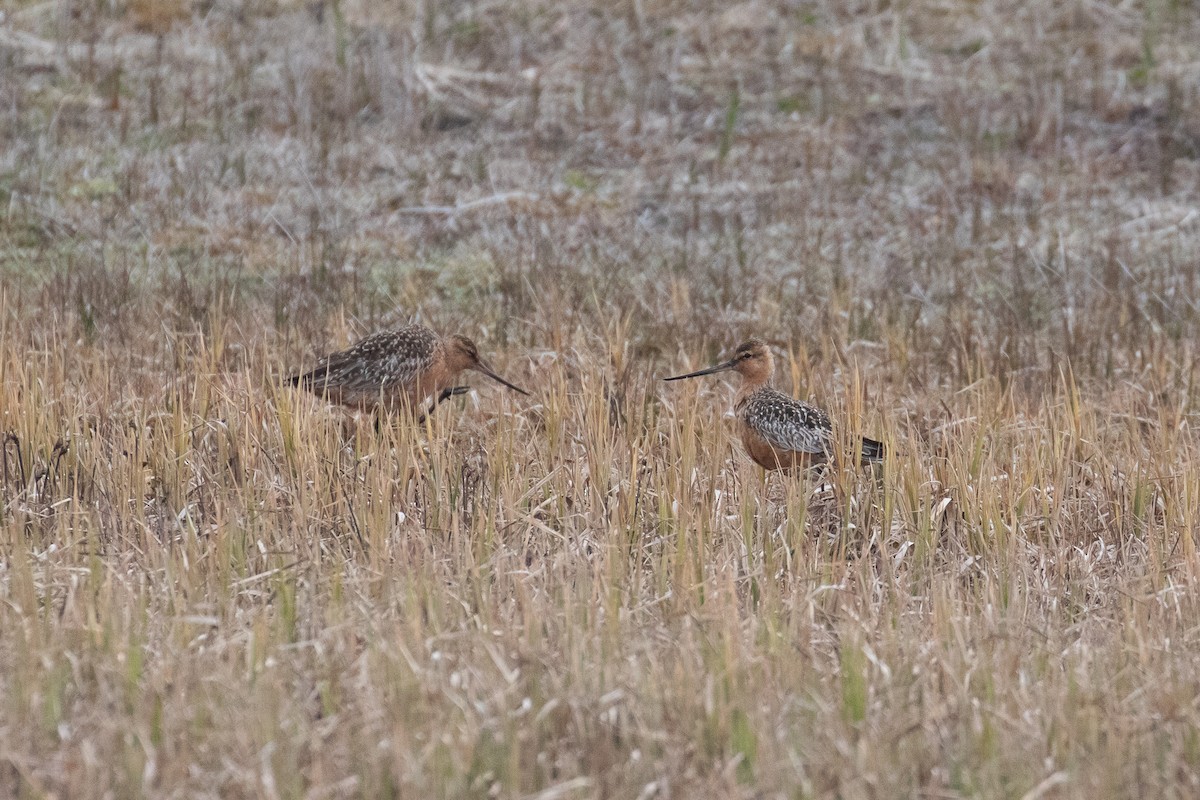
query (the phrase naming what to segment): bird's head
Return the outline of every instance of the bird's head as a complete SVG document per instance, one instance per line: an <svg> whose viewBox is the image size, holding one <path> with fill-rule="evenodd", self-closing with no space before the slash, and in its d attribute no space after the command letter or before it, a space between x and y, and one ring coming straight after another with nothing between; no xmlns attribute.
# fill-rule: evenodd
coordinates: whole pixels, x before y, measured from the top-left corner
<svg viewBox="0 0 1200 800"><path fill-rule="evenodd" d="M754 384L765 384L774 372L774 360L770 349L763 340L753 337L740 344L735 350L732 358L708 368L694 372L668 378L664 380L671 381L702 376L730 370L738 372L746 382Z"/></svg>
<svg viewBox="0 0 1200 800"><path fill-rule="evenodd" d="M464 336L455 334L449 337L447 347L447 367L455 373L468 369L476 370L509 388L522 394L529 395L526 391L516 386L500 376L481 358L477 347L472 340Z"/></svg>

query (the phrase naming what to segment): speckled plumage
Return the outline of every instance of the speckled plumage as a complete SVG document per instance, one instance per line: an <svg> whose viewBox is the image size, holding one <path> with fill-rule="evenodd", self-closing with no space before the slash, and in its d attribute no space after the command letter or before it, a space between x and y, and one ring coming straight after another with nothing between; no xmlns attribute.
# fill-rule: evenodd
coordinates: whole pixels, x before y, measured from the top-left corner
<svg viewBox="0 0 1200 800"><path fill-rule="evenodd" d="M422 324L409 324L398 328L370 335L347 349L325 356L312 370L290 377L291 385L301 386L333 402L362 410L394 409L403 408L414 410L429 397L452 391L458 375L465 369L475 369L520 392L525 393L494 373L480 358L474 344L463 336L442 337Z"/></svg>
<svg viewBox="0 0 1200 800"><path fill-rule="evenodd" d="M795 399L773 388L765 386L740 398L735 408L736 415L743 426L750 429L773 447L783 451L791 451L816 456L824 456L828 452L831 441L832 429L831 421L826 413L816 407Z"/></svg>
<svg viewBox="0 0 1200 800"><path fill-rule="evenodd" d="M789 469L824 462L832 451L832 425L829 417L823 410L782 393L768 385L774 371L773 356L765 343L755 337L738 346L732 359L705 370L666 379L675 380L733 369L742 375L743 382L735 401L735 410L742 442L749 456L764 469ZM883 445L875 440L864 438L861 456L862 461L877 461L883 458Z"/></svg>

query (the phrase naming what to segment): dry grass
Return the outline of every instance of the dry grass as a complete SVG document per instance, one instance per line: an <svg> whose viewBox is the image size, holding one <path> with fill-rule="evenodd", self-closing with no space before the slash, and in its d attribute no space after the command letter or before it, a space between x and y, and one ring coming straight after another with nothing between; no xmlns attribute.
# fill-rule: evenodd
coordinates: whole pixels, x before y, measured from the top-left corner
<svg viewBox="0 0 1200 800"><path fill-rule="evenodd" d="M1200 513L1195 406L1200 177L1200 26L1194 5L1168 1L824 3L548 3L18 2L8 0L0 28L0 766L0 795L19 797L521 797L525 798L1190 797L1200 791L1200 640L1196 542ZM412 316L475 337L505 375L537 391L528 402L480 381L478 395L446 405L424 430L399 423L382 432L278 386L278 375L355 336ZM892 447L883 470L764 481L730 437L724 381L664 386L656 378L711 359L751 331L771 339L786 357L782 383Z"/></svg>

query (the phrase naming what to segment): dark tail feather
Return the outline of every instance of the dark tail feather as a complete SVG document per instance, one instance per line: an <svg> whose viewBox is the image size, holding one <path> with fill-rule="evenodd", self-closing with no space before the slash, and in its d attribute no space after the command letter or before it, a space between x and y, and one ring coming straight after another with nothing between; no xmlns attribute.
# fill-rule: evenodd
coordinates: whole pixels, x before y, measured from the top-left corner
<svg viewBox="0 0 1200 800"><path fill-rule="evenodd" d="M286 384L293 386L300 386L309 376L305 374L295 374L285 379Z"/></svg>
<svg viewBox="0 0 1200 800"><path fill-rule="evenodd" d="M876 462L884 460L885 448L883 443L866 437L862 439L862 462Z"/></svg>

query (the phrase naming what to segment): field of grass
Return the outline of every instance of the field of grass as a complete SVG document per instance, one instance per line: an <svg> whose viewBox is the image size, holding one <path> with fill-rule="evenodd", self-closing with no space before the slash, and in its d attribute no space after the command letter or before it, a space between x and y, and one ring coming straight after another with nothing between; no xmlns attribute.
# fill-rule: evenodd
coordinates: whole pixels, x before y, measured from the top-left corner
<svg viewBox="0 0 1200 800"><path fill-rule="evenodd" d="M394 2L390 0L0 0L0 796L19 798L1029 798L1194 797L1200 792L1200 445L1196 424L1200 310L1200 8L1182 0L876 1ZM424 428L399 420L383 429L281 386L280 377L363 334L409 319L473 337L502 374L533 391L526 399L473 375L476 393L445 404ZM846 439L863 432L890 446L882 468L764 478L732 436L729 380L658 381L713 361L751 333L771 341L783 366L776 384L829 409Z"/></svg>

